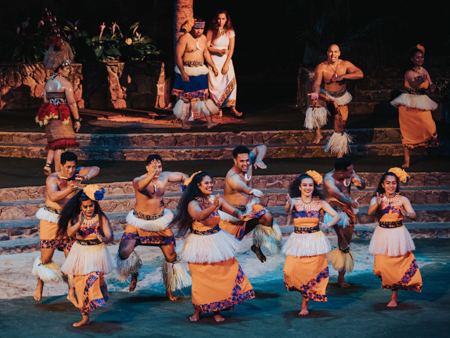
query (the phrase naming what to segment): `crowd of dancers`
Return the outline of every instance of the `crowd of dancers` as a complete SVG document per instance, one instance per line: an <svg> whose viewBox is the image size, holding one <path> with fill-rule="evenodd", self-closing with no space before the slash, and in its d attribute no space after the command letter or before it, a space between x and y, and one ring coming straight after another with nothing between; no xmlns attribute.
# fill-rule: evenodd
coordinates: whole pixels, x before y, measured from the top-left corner
<svg viewBox="0 0 450 338"><path fill-rule="evenodd" d="M329 279L329 263L339 272L338 283L341 287L351 287L345 280L345 274L353 271L354 257L350 245L359 205L358 200L351 197L351 186L364 190L365 182L355 171L349 157L337 158L333 170L323 176L312 170L300 175L290 185L286 200L285 211L293 216L294 230L282 247L282 234L271 213L258 202L263 192L253 187L253 168L266 168L264 161L266 146L258 146L251 150L244 146L238 146L233 152L233 165L226 175L223 196L214 195L214 178L203 170L189 176L185 173L162 171L162 158L158 154L149 155L146 164L146 173L132 180L136 198L136 205L126 218L127 223L115 260L104 245L113 241L113 230L99 203L104 197L105 189L91 184L81 187L80 183L99 174L99 167L77 167L77 156L68 151L61 155L61 171L51 174L47 179L46 205L35 214L40 220L40 235L41 255L35 260L32 272L38 280L34 298L40 301L45 283L65 279L69 287L67 298L81 311L82 320L72 325L77 326L89 324L89 312L105 304L109 296L104 276L109 274L123 281L130 280L129 291L135 290L142 262L134 247L141 245L159 246L164 256L162 274L167 296L170 300L176 300L175 291L191 285L192 302L194 310L191 321L198 321L203 313L213 313L214 319L219 322L224 320L220 313L255 297L255 292L235 257L243 237L253 230L253 243L251 249L262 263L267 259L263 251L275 254L281 250L286 256L284 267L284 283L288 291L297 291L302 295L301 315L308 315L308 301L327 301L326 290ZM406 182L409 176L402 168L392 168L382 176L368 210L369 215L375 214L379 220L368 249L375 257L373 273L381 279L382 288L393 290L388 306L397 307L398 290L421 292L422 284L420 272L413 253L414 244L408 231L402 223L403 217L415 220L416 216L409 200L399 193L400 182ZM181 182L183 191L175 215L164 206L164 194L169 182ZM66 260L60 270L52 260L55 249L65 250ZM328 237L321 231L332 227L337 235L338 247L332 251ZM177 230L177 238L184 238L184 244L175 252L176 240L172 229ZM188 263L190 275L182 263Z"/></svg>

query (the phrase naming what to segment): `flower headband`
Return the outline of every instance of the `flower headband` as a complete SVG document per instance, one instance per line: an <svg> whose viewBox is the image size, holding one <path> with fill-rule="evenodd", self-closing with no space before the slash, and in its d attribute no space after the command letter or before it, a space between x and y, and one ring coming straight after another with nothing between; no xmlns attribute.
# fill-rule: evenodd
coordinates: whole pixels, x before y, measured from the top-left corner
<svg viewBox="0 0 450 338"><path fill-rule="evenodd" d="M71 61L69 60L67 60L61 64L61 68L71 65Z"/></svg>
<svg viewBox="0 0 450 338"><path fill-rule="evenodd" d="M203 22L195 21L194 26L194 28L204 28L205 26L205 22Z"/></svg>
<svg viewBox="0 0 450 338"><path fill-rule="evenodd" d="M394 173L400 181L400 182L405 183L406 183L409 181L410 177L405 170L402 169L398 167L394 167L390 169L389 170L388 172Z"/></svg>
<svg viewBox="0 0 450 338"><path fill-rule="evenodd" d="M312 177L315 182L318 188L319 187L323 184L323 179L322 175L318 173L319 172L312 170L310 170L306 172L306 175L308 175Z"/></svg>
<svg viewBox="0 0 450 338"><path fill-rule="evenodd" d="M187 186L191 183L195 175L199 174L203 171L198 171L193 174L187 179L184 182L181 186L183 192L185 190Z"/></svg>
<svg viewBox="0 0 450 338"><path fill-rule="evenodd" d="M100 188L98 185L90 184L83 188L83 190L82 197L83 195L85 196L92 200L99 201L103 199L105 193L105 189L104 188Z"/></svg>
<svg viewBox="0 0 450 338"><path fill-rule="evenodd" d="M416 47L418 49L421 51L422 51L423 54L425 54L425 50L424 46L423 46L419 44L417 44Z"/></svg>

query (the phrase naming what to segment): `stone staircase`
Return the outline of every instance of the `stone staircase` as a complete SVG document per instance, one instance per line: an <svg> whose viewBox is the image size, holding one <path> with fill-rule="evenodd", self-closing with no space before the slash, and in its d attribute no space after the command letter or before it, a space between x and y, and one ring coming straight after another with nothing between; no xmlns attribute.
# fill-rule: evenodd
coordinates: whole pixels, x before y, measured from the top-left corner
<svg viewBox="0 0 450 338"><path fill-rule="evenodd" d="M410 173L411 178L408 184L402 186L402 194L409 198L418 215L418 219L414 222L404 219L413 237L450 237L450 173L441 173L437 172L427 173ZM39 220L35 218L36 211L45 204L45 187L41 187L28 187L0 189L0 254L39 249ZM297 175L263 175L254 177L255 188L261 189L264 193L261 201L273 214L277 223L282 226L283 232L287 233L292 231L291 227L285 227L291 223L284 211L285 198L289 184ZM106 189L106 197L101 203L102 208L107 214L113 226L117 242L120 238L126 223L125 219L128 212L133 209L135 203L134 194L131 182L99 184ZM367 209L381 174L377 173L359 173L367 181L367 188L362 191L354 191L353 196L358 197L361 204L360 211L357 216L358 224L355 229L355 237L370 237L372 232L376 225L374 217L367 215ZM170 183L166 191L165 200L166 207L175 211L181 194L179 184ZM217 177L214 182L216 193L223 193L224 177ZM335 234L331 229L328 234Z"/></svg>
<svg viewBox="0 0 450 338"><path fill-rule="evenodd" d="M323 147L332 130L324 130L324 138L319 145L313 144L314 132L306 130L275 130L271 131L245 131L237 133L229 132L177 133L143 134L77 134L77 140L81 146L73 149L80 160L139 161L144 161L150 153L157 152L167 161L214 159L226 159L231 157L232 150L238 145L245 145L249 147L262 144L268 147L267 157L274 158L290 158L333 157L333 155L324 151ZM403 155L400 132L398 128L362 128L349 130L349 134L353 137L354 141L351 146L352 156L381 155L399 156ZM0 156L4 157L47 158L45 133L12 133L0 132ZM448 127L440 127L438 131L441 146L433 152L443 154L450 154L450 148L448 140ZM426 154L427 150L418 148L416 155Z"/></svg>

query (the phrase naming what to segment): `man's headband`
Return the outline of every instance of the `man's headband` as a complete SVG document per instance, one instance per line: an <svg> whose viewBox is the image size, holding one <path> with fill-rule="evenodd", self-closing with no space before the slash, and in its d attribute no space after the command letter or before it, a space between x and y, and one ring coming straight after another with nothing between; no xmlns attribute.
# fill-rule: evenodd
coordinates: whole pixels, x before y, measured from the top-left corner
<svg viewBox="0 0 450 338"><path fill-rule="evenodd" d="M205 28L205 22L200 22L196 21L194 24L194 28Z"/></svg>

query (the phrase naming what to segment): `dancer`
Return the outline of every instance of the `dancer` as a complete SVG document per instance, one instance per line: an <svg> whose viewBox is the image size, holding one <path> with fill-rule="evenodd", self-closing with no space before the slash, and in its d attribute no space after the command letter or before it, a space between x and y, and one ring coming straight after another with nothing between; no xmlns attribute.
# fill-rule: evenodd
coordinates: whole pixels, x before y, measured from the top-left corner
<svg viewBox="0 0 450 338"><path fill-rule="evenodd" d="M73 55L71 47L59 34L59 28L55 27L55 34L46 42L50 45L45 55L44 62L46 68L54 72L45 85L43 94L44 96L44 102L38 112L35 119L40 126L45 126L47 140L48 144L46 148L48 152L44 173L47 175L51 175L51 163L55 160L55 172L61 171L60 157L66 148L76 147L80 144L76 143L74 128L77 133L81 127L79 114L73 91L73 87L68 78L73 60ZM75 120L75 124L72 123L71 114ZM54 19L49 22L56 24Z"/></svg>
<svg viewBox="0 0 450 338"><path fill-rule="evenodd" d="M131 276L129 288L130 293L135 290L139 273L142 263L134 248L138 245L155 245L160 247L165 257L163 261L163 279L166 289L166 295L171 301L179 299L172 292L190 284L189 276L177 259L175 248L175 240L172 230L169 225L173 218L173 213L165 207L163 198L167 185L171 182L184 182L189 176L180 172L172 172L162 171L162 158L156 154L147 156L146 167L147 173L134 179L133 183L136 199L136 206L128 215L126 219L128 223L119 245L119 251L116 257L117 269L116 274L118 279L125 281Z"/></svg>
<svg viewBox="0 0 450 338"><path fill-rule="evenodd" d="M105 305L109 297L107 286L104 280L104 275L110 274L116 267L115 261L105 245L113 241L113 231L107 218L103 212L98 202L103 199L105 190L96 185L87 185L83 190L78 192L66 205L62 211L58 224L58 234L76 238L65 263L60 270L64 273L73 276L80 310L82 315L82 320L73 324L74 328L89 324L89 313L95 309Z"/></svg>
<svg viewBox="0 0 450 338"><path fill-rule="evenodd" d="M209 83L209 90L211 98L219 108L219 117L222 118L222 107L231 107L231 112L238 117L242 116L242 113L237 111L236 106L236 98L237 86L235 73L232 58L235 46L235 34L228 11L223 10L219 10L212 21L207 34L208 49L215 65L222 71L217 75L210 68L208 77Z"/></svg>
<svg viewBox="0 0 450 338"><path fill-rule="evenodd" d="M283 251L286 255L286 261L283 269L285 285L288 291L299 291L302 296L302 305L299 315L309 315L308 300L321 301L327 301L326 290L329 279L329 269L326 255L331 249L330 243L319 227L320 224L324 230L336 224L341 219L336 211L332 209L328 203L320 199L316 187L322 185L322 176L314 171L307 171L292 182L289 191L285 208L285 212L292 212L295 229L283 247ZM319 222L321 209L333 217L331 221L324 224Z"/></svg>
<svg viewBox="0 0 450 338"><path fill-rule="evenodd" d="M345 280L345 273L353 271L354 261L353 253L350 249L350 244L356 220L356 216L359 206L358 198L352 200L350 190L352 184L360 190L365 188L365 181L355 173L351 159L346 157L336 159L335 164L335 169L325 175L324 182L324 187L325 199L330 205L335 210L339 213L341 220L334 227L336 233L338 238L338 248L332 251L328 254L328 258L334 269L339 272L338 279L338 283L342 288L351 286ZM324 223L330 223L332 215L325 212Z"/></svg>
<svg viewBox="0 0 450 338"><path fill-rule="evenodd" d="M41 254L35 260L32 273L38 280L34 296L34 300L41 301L44 283L52 281L56 283L60 281L62 276L61 272L52 260L55 249L62 250L67 258L72 242L72 240L65 234L57 235L59 217L62 209L75 194L80 189L79 186L80 181L86 181L94 177L99 173L100 169L96 166L90 167L77 167L77 156L73 153L68 151L61 154L61 171L53 173L46 178L46 197L45 206L39 209L35 216L40 220L40 248ZM78 305L73 286L72 278L69 274L68 279L69 290L67 299L71 301L76 307Z"/></svg>
<svg viewBox="0 0 450 338"><path fill-rule="evenodd" d="M187 33L180 37L177 43L175 56L176 64L175 70L176 76L172 92L172 95L178 96L179 99L173 110L175 116L182 121L182 129L191 129L188 120L193 120L193 112L194 110L205 115L208 125L208 129L215 127L219 124L212 121L212 115L217 115L219 110L212 100L209 99L207 74L209 73L208 69L204 64L204 60L211 66L216 77L219 73L208 51L206 38L203 34L205 25L205 22L200 19L191 19L186 21L182 28Z"/></svg>
<svg viewBox="0 0 450 338"><path fill-rule="evenodd" d="M205 172L196 172L185 182L186 188L180 200L177 210L177 214L172 223L178 227L178 235L183 236L190 230L180 254L181 260L189 262L189 268L192 278L192 301L195 312L190 318L191 321L199 321L201 313L214 313L214 318L218 323L225 320L220 314L220 310L232 309L236 305L255 297L255 293L251 285L234 256L239 244L236 239L221 229L218 225L220 218L217 212L219 208L225 212L233 215L244 221L250 219L250 215L246 215L238 209L233 207L218 195L212 197L213 184L211 175Z"/></svg>
<svg viewBox="0 0 450 338"><path fill-rule="evenodd" d="M390 301L387 305L389 307L396 307L398 303L398 291L401 290L421 292L422 288L422 278L414 255L412 252L415 248L412 238L405 226L402 223L403 215L415 221L417 217L407 197L399 195L399 181L406 183L409 177L405 171L399 168L391 168L388 172L382 175L376 192L376 196L372 198L368 211L368 215L376 214L379 224L375 230L370 243L369 252L374 255L375 259L373 268L374 274L382 280L382 289L391 289L392 293Z"/></svg>
<svg viewBox="0 0 450 338"><path fill-rule="evenodd" d="M252 176L252 165L256 168L266 169L267 167L263 161L267 150L266 146L262 145L255 147L251 152L246 146L238 146L233 151L234 165L228 172L225 179L224 193L223 197L228 203L237 208L246 214L251 214L251 220L245 222L233 216L219 211L221 218L220 227L240 240L247 234L254 229L252 250L261 262L265 262L266 258L260 247L265 247L271 253L275 253L279 251L281 244L281 231L269 211L259 204L259 198L263 193L259 190L253 189Z"/></svg>
<svg viewBox="0 0 450 338"><path fill-rule="evenodd" d="M406 93L402 94L390 103L399 109L399 120L405 161L402 167L407 169L410 165L410 151L418 147L438 147L437 132L436 125L432 117L431 111L437 109L438 105L425 94L428 88L432 93L435 89L435 85L432 82L430 77L426 69L422 67L424 61L425 47L418 45L409 53L413 68L405 73L405 87Z"/></svg>
<svg viewBox="0 0 450 338"><path fill-rule="evenodd" d="M313 86L313 93L308 94L312 100L312 104L306 112L305 125L306 129L316 129L316 135L313 143L318 144L323 137L320 130L327 122L328 110L334 115L334 132L323 149L341 157L345 154L349 153L351 138L345 131L345 125L348 118L348 105L351 101L352 97L346 89L346 80L355 80L363 78L363 72L349 61L340 60L340 47L333 43L327 50L328 59L317 66L315 70L315 80ZM321 89L322 80L325 87Z"/></svg>

